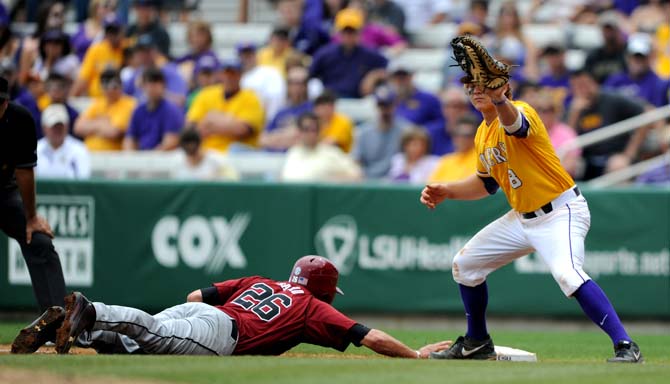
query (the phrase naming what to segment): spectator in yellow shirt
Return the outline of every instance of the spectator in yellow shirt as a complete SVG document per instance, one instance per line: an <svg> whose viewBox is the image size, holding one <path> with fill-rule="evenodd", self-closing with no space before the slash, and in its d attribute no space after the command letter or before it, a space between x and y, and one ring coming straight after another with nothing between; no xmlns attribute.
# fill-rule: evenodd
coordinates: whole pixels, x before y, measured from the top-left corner
<svg viewBox="0 0 670 384"><path fill-rule="evenodd" d="M471 175L476 168L478 159L474 144L474 139L478 126L480 122L475 115L468 113L458 119L452 134L455 151L441 157L437 165L428 180L429 183L440 182L449 182L463 179Z"/></svg>
<svg viewBox="0 0 670 384"><path fill-rule="evenodd" d="M339 147L345 152L350 152L353 142L353 123L349 117L335 111L335 106L336 98L335 94L329 91L326 91L314 100L314 114L318 117L321 128L321 140L325 143L335 145Z"/></svg>
<svg viewBox="0 0 670 384"><path fill-rule="evenodd" d="M215 85L204 88L194 99L187 114L187 126L197 129L203 138L203 148L221 151L227 151L232 143L238 143L243 146L256 147L261 132L264 119L264 111L260 99L253 91L240 88L241 72L241 64L236 61L229 61L222 64L222 85Z"/></svg>
<svg viewBox="0 0 670 384"><path fill-rule="evenodd" d="M121 150L123 138L129 124L132 113L136 105L135 99L123 94L121 80L118 70L108 69L103 72L100 77L100 82L105 96L96 99L90 107L81 114L75 125L75 133L82 138L90 151L100 151Z"/></svg>
<svg viewBox="0 0 670 384"><path fill-rule="evenodd" d="M113 13L104 18L104 37L102 41L91 45L83 59L78 78L73 87L72 92L74 96L80 96L87 95L91 97L99 97L104 93L100 83L101 73L107 69L121 69L123 62L123 47L122 24Z"/></svg>
<svg viewBox="0 0 670 384"><path fill-rule="evenodd" d="M289 30L285 27L280 27L275 28L272 32L268 45L260 49L257 53L257 64L260 66L268 66L276 68L282 75L286 75L287 65L286 67L287 58L297 53L292 47L289 37Z"/></svg>
<svg viewBox="0 0 670 384"><path fill-rule="evenodd" d="M654 69L658 76L664 79L670 79L670 23L666 23L658 26L654 36L656 51L656 58L654 66ZM670 15L670 3L666 3L665 6L668 15Z"/></svg>

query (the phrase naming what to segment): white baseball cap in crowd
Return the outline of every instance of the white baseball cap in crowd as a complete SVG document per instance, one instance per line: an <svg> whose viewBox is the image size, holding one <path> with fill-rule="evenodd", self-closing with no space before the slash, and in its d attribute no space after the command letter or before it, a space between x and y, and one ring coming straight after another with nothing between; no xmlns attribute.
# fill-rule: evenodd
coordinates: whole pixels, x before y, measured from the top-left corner
<svg viewBox="0 0 670 384"><path fill-rule="evenodd" d="M61 123L68 127L70 121L68 113L66 107L62 104L52 104L45 109L42 113L41 120L43 126L47 127L51 127L59 123Z"/></svg>
<svg viewBox="0 0 670 384"><path fill-rule="evenodd" d="M635 33L629 36L627 44L627 52L632 55L638 55L647 56L651 53L652 49L652 39L650 35L645 33Z"/></svg>

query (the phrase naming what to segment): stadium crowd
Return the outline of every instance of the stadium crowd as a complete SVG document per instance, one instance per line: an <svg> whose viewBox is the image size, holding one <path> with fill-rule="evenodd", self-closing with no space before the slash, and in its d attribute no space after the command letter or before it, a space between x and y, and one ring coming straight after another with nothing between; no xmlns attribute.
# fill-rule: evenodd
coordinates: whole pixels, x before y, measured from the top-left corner
<svg viewBox="0 0 670 384"><path fill-rule="evenodd" d="M182 165L174 170L175 179L236 179L239 175L217 154L255 151L286 152L282 180L382 180L417 183L462 179L474 171L477 160L472 141L482 118L471 106L459 81L460 69L445 62L440 92L434 93L418 87L414 69L396 58L405 50L415 47L414 34L430 25L449 22L458 24L458 34L475 34L500 59L516 66L511 81L515 97L529 102L539 112L566 169L578 180L588 180L668 151L670 144L670 125L662 121L579 150L560 151L576 137L670 103L670 0L631 1L611 0L532 1L532 6L522 14L513 1L496 1L495 15L487 0L268 0L277 11L277 22L264 46L239 40L235 57L221 57L214 47L212 25L186 14L188 53L174 56L161 7L185 2L150 0L81 0L75 1L20 1L11 10L0 2L0 74L10 81L12 99L27 108L34 118L39 139L37 177L87 178L91 173L89 153L100 151L176 151L182 153ZM583 68L569 69L566 63L566 42L557 40L539 47L522 31L526 24L593 24L601 30L603 45L587 53ZM339 99L373 98L376 107L374 120L358 122L335 108ZM638 178L639 183L669 182L670 169L664 166ZM65 32L67 7L75 7L81 21L75 35ZM35 20L35 32L25 35L13 31L13 22ZM88 97L93 101L81 111L71 103L74 97Z"/></svg>

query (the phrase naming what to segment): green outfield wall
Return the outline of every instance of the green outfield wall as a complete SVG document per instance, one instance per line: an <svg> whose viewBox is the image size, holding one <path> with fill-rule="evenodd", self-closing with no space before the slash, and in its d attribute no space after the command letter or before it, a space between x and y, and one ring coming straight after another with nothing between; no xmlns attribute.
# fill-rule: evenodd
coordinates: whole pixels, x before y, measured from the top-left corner
<svg viewBox="0 0 670 384"><path fill-rule="evenodd" d="M186 293L216 281L256 274L278 279L286 279L293 261L301 255L315 253L331 258L341 270L340 285L346 295L336 299L335 306L345 311L412 313L462 313L457 286L451 278L451 259L474 233L509 209L502 193L477 202L447 202L434 211L426 210L418 201L420 188L379 185L349 186L317 185L139 182L39 182L38 187L38 209L49 221L56 234L55 244L61 258L69 289L80 290L95 300L156 310L185 301ZM593 217L587 242L586 271L605 289L622 316L670 318L670 190L647 189L635 190L584 190ZM581 313L576 301L566 299L539 258L530 254L489 276L490 305L489 313L503 315L572 316ZM0 310L29 309L35 307L29 277L17 244L0 234Z"/></svg>

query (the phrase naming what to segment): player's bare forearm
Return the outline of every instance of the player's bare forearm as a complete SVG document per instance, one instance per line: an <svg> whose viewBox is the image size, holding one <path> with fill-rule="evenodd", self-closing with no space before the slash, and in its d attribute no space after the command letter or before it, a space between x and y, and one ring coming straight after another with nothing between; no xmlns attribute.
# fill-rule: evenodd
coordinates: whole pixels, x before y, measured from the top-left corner
<svg viewBox="0 0 670 384"><path fill-rule="evenodd" d="M507 98L503 95L503 101L497 101L503 103L495 105L498 115L499 119L503 126L512 126L516 121L518 117L519 112L513 104L507 100Z"/></svg>
<svg viewBox="0 0 670 384"><path fill-rule="evenodd" d="M451 198L457 200L477 200L490 196L481 178L475 174L467 178L457 182L450 183L450 189L453 194Z"/></svg>
<svg viewBox="0 0 670 384"><path fill-rule="evenodd" d="M361 344L378 353L390 357L413 358L419 358L417 351L412 349L393 337L380 330L372 329L363 339Z"/></svg>
<svg viewBox="0 0 670 384"><path fill-rule="evenodd" d="M400 341L380 330L371 329L361 342L365 346L378 353L389 357L410 358L415 359L420 358L422 359L429 358L431 352L438 352L451 347L452 341L448 340L426 345L417 350L412 349Z"/></svg>
<svg viewBox="0 0 670 384"><path fill-rule="evenodd" d="M476 200L481 199L489 195L482 180L475 174L467 178L459 181L444 184L438 183L426 185L421 194L420 202L429 208L433 209L443 201L447 199L458 200Z"/></svg>
<svg viewBox="0 0 670 384"><path fill-rule="evenodd" d="M491 102L494 104L500 123L504 126L513 126L518 118L519 112L513 104L509 101L505 95L505 93L509 88L509 84L506 85L498 89L493 89L485 88L485 93L491 98Z"/></svg>
<svg viewBox="0 0 670 384"><path fill-rule="evenodd" d="M36 216L35 199L35 181L33 168L25 168L17 169L15 171L16 179L23 203L26 219L29 220Z"/></svg>

